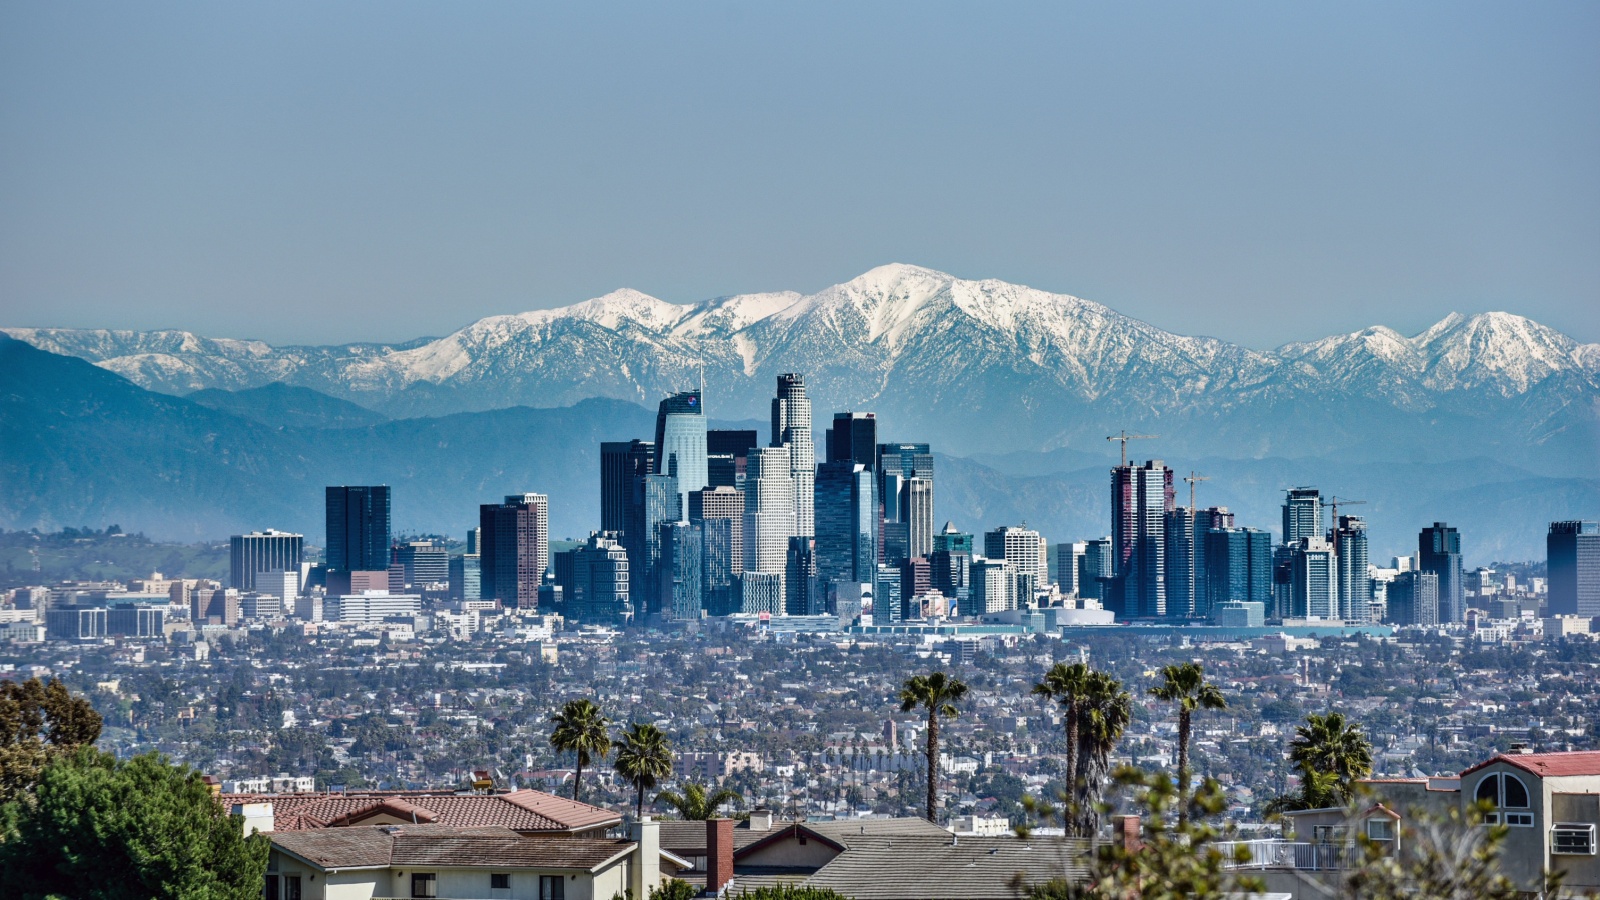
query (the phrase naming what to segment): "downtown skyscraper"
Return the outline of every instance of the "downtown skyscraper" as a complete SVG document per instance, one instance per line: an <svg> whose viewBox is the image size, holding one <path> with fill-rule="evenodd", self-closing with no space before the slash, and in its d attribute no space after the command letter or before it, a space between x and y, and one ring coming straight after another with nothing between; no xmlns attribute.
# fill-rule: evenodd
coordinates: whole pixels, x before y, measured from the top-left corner
<svg viewBox="0 0 1600 900"><path fill-rule="evenodd" d="M1551 522L1547 536L1548 603L1551 616L1572 615L1592 618L1600 617L1600 523L1592 521Z"/></svg>
<svg viewBox="0 0 1600 900"><path fill-rule="evenodd" d="M1438 576L1438 613L1440 624L1463 622L1465 618L1465 588L1459 531L1443 522L1435 522L1432 526L1423 529L1419 535L1418 570L1424 572L1431 572Z"/></svg>
<svg viewBox="0 0 1600 900"><path fill-rule="evenodd" d="M390 489L387 485L372 486L329 486L325 488L326 546L324 566L328 571L385 571L389 564L391 514Z"/></svg>
<svg viewBox="0 0 1600 900"><path fill-rule="evenodd" d="M1340 515L1331 539L1336 554L1337 582L1339 601L1339 616L1347 622L1364 623L1371 619L1372 587L1368 571L1369 556L1367 527L1363 519L1357 516Z"/></svg>
<svg viewBox="0 0 1600 900"><path fill-rule="evenodd" d="M789 448L784 447L767 447L751 451L746 481L743 543L744 555L743 574L761 574L776 580L774 586L763 591L763 604L779 609L784 596L783 581L788 559L790 538L796 536L795 491Z"/></svg>
<svg viewBox="0 0 1600 900"><path fill-rule="evenodd" d="M706 418L704 414L702 393L698 390L672 394L660 401L655 430L655 456L652 467L653 474L676 476L680 498L679 509L688 510L688 493L704 488L709 484Z"/></svg>
<svg viewBox="0 0 1600 900"><path fill-rule="evenodd" d="M877 445L877 467L880 505L883 513L880 533L882 562L896 567L906 559L926 555L932 551L933 530L934 464L930 446L926 443L886 443Z"/></svg>
<svg viewBox="0 0 1600 900"><path fill-rule="evenodd" d="M814 535L814 485L816 458L811 423L811 403L806 394L803 375L795 372L777 376L777 394L771 406L771 447L783 447L788 451L795 535L810 537Z"/></svg>
<svg viewBox="0 0 1600 900"><path fill-rule="evenodd" d="M1123 618L1154 618L1167 616L1166 589L1166 515L1175 509L1173 473L1161 460L1149 460L1145 464L1114 467L1111 472L1111 492L1113 572L1104 606Z"/></svg>
<svg viewBox="0 0 1600 900"><path fill-rule="evenodd" d="M536 608L539 585L549 564L548 497L537 492L506 496L502 504L485 504L480 506L480 589L484 599L498 599L507 606L525 609Z"/></svg>

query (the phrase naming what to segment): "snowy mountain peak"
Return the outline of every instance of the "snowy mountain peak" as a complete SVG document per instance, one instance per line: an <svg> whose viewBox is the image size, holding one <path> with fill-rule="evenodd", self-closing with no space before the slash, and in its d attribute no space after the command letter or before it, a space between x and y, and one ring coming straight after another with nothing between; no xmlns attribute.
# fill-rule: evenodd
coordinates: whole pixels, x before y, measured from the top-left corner
<svg viewBox="0 0 1600 900"><path fill-rule="evenodd" d="M625 323L632 323L654 332L667 332L690 311L690 307L673 304L633 289L623 288L557 311L567 317L588 320L615 331Z"/></svg>

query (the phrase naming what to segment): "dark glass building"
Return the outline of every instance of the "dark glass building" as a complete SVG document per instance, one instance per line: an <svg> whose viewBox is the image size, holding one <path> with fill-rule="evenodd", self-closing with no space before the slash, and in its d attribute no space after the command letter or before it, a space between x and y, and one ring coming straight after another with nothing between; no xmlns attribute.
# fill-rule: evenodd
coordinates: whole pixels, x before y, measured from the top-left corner
<svg viewBox="0 0 1600 900"><path fill-rule="evenodd" d="M1199 614L1208 618L1220 605L1233 600L1262 603L1269 610L1273 604L1273 585L1274 573L1271 532L1249 528L1220 528L1209 530L1205 536L1206 606Z"/></svg>
<svg viewBox="0 0 1600 900"><path fill-rule="evenodd" d="M817 578L822 585L851 582L870 583L875 578L878 522L875 479L870 467L848 460L826 462L817 467L815 486L815 549Z"/></svg>
<svg viewBox="0 0 1600 900"><path fill-rule="evenodd" d="M872 470L876 464L876 419L874 413L840 412L834 414L832 426L826 437L826 458L828 462L853 462Z"/></svg>
<svg viewBox="0 0 1600 900"><path fill-rule="evenodd" d="M382 571L388 569L390 552L391 502L390 488L385 485L373 486L330 486L325 488L326 542L325 568L334 571Z"/></svg>
<svg viewBox="0 0 1600 900"><path fill-rule="evenodd" d="M1588 521L1551 522L1547 536L1548 609L1551 616L1574 615L1593 618L1600 617L1600 522Z"/></svg>
<svg viewBox="0 0 1600 900"><path fill-rule="evenodd" d="M601 444L601 513L602 531L621 532L626 529L629 519L629 509L633 494L633 479L653 472L655 444L647 441L634 440L625 442L605 442Z"/></svg>
<svg viewBox="0 0 1600 900"><path fill-rule="evenodd" d="M1167 552L1165 532L1167 513L1175 508L1173 473L1161 460L1150 460L1141 466L1133 465L1114 467L1111 471L1111 493L1113 573L1103 600L1105 606L1122 619L1163 617L1167 614L1166 591L1166 562Z"/></svg>
<svg viewBox="0 0 1600 900"><path fill-rule="evenodd" d="M532 609L537 607L538 591L544 572L549 566L548 498L540 493L508 495L502 504L480 505L480 588L483 599L497 599L510 608Z"/></svg>
<svg viewBox="0 0 1600 900"><path fill-rule="evenodd" d="M1465 618L1464 591L1464 578L1459 531L1443 522L1436 522L1431 526L1422 530L1419 536L1419 571L1435 573L1438 577L1438 597L1439 621L1444 624L1462 622Z"/></svg>

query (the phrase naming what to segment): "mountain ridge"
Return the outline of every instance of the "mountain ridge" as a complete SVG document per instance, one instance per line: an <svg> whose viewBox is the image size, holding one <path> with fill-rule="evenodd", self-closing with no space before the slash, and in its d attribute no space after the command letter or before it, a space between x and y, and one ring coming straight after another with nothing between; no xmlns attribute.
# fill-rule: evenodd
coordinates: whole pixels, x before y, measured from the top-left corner
<svg viewBox="0 0 1600 900"><path fill-rule="evenodd" d="M389 344L273 347L262 342L204 338L188 333L56 329L0 329L49 351L80 356L148 388L176 394L213 387L235 390L283 380L398 417L524 405L549 407L599 395L649 405L666 392L705 382L714 414L743 419L763 414L776 373L803 371L822 416L828 410L873 408L957 453L1078 446L1123 426L1165 431L1183 452L1308 456L1342 446L1379 453L1421 415L1424 434L1400 437L1396 453L1440 456L1429 441L1460 441L1475 433L1503 458L1521 465L1591 466L1600 437L1600 345L1584 344L1524 317L1498 312L1450 316L1410 338L1383 325L1258 352L1217 338L1173 334L1089 300L992 279L968 280L918 266L892 263L812 294L781 292L733 295L678 305L626 288L565 307L481 318L444 337ZM1320 429L1334 436L1333 446L1310 436Z"/></svg>

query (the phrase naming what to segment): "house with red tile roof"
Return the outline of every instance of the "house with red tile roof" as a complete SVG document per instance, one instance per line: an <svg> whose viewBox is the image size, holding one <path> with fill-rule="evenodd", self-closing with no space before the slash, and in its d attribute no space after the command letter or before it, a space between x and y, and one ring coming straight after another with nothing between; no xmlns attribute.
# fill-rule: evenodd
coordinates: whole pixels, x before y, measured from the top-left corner
<svg viewBox="0 0 1600 900"><path fill-rule="evenodd" d="M302 793L292 794L223 794L220 799L231 808L251 804L272 803L273 832L286 832L328 828L405 824L450 826L460 828L495 826L528 835L599 836L622 823L622 817L612 811L539 791L525 789L493 793L461 793L438 791Z"/></svg>

